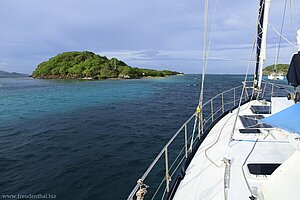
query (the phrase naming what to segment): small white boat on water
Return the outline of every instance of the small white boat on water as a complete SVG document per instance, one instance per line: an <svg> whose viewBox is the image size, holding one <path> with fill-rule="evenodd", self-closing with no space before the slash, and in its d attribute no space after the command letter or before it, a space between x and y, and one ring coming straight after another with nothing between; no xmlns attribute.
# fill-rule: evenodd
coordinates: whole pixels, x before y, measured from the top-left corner
<svg viewBox="0 0 300 200"><path fill-rule="evenodd" d="M295 54L290 65L287 78L290 85L283 85L262 81L262 71L266 55L266 42L270 4L271 0L260 0L258 15L256 46L257 50L254 80L249 82L246 77L242 85L223 92L203 103L203 89L207 56L205 52L207 48L204 41L202 84L199 104L195 112L178 130L153 161L145 172L138 180L136 185L128 196L128 200L158 199L179 200L248 200L300 200L299 188L300 182L300 102L300 94L296 89L300 84L300 53ZM300 48L300 29L297 38ZM283 78L277 75L271 78ZM204 17L207 19L207 9ZM205 8L208 4L208 0L206 0ZM157 179L160 174L161 178Z"/></svg>
<svg viewBox="0 0 300 200"><path fill-rule="evenodd" d="M279 73L278 74L277 69L278 56L279 50L277 44L276 45L276 53L273 72L272 72L268 75L268 79L271 80L284 80L284 76L283 73Z"/></svg>
<svg viewBox="0 0 300 200"><path fill-rule="evenodd" d="M284 80L284 76L282 74L272 73L268 75L268 79L271 80Z"/></svg>

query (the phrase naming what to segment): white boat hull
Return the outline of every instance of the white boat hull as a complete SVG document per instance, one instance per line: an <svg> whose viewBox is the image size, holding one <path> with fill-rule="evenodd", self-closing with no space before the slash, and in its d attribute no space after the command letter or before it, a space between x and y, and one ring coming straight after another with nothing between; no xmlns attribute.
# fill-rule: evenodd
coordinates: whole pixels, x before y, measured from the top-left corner
<svg viewBox="0 0 300 200"><path fill-rule="evenodd" d="M282 75L268 75L268 79L271 80L284 80L284 76Z"/></svg>
<svg viewBox="0 0 300 200"><path fill-rule="evenodd" d="M297 150L294 146L290 144L288 134L283 131L275 129L261 129L262 134L240 134L239 129L245 128L239 119L232 140L230 140L237 109L224 117L215 125L201 145L186 171L186 175L179 185L174 197L175 200L206 199L226 199L235 200L248 199L251 195L248 186L249 183L252 193L258 194L263 186L270 176L257 176L250 173L247 166L247 163L283 163ZM254 115L249 108L253 105L261 105L261 101L251 101L241 107L240 115ZM226 178L225 174L227 166L224 162L224 158L230 159L229 176ZM258 141L254 150L247 160L245 167L243 164L255 144L256 140ZM282 105L282 109L286 107L282 104L277 104L277 111L281 109L278 106ZM300 199L299 195L293 199ZM244 178L243 169L245 173Z"/></svg>

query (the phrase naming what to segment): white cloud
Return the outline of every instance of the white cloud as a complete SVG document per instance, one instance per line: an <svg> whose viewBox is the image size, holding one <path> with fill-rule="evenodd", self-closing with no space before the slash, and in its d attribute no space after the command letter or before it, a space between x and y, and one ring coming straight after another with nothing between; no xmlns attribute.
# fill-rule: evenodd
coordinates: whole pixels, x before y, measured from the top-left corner
<svg viewBox="0 0 300 200"><path fill-rule="evenodd" d="M0 60L9 63L13 70L31 73L37 64L63 51L81 51L86 50L100 53L110 57L116 57L133 66L151 66L155 67L168 66L173 67L178 70L192 73L198 72L201 65L203 32L203 1L191 0L149 0L145 1L135 0L124 1L120 0L88 0L84 1L80 0L45 0L41 1L35 0L15 0L1 1L0 18L4 19L1 24L0 41ZM235 58L243 60L248 59L252 41L256 31L257 9L258 2L226 0L219 2L211 46L210 56L231 59ZM276 1L272 4L270 21L279 31L281 22L283 1ZM284 33L289 39L294 37L295 32L292 27L297 27L299 20L296 15L293 26L289 25L290 20L286 20L287 24L284 29ZM272 49L274 44L278 42L278 36L270 29L269 39ZM209 18L211 23L215 1L210 1L210 9ZM282 51L282 60L290 59L289 51ZM242 64L233 62L228 68L236 70ZM220 60L211 60L212 64L222 64ZM211 73L220 71L213 67ZM227 72L226 68L220 68Z"/></svg>
<svg viewBox="0 0 300 200"><path fill-rule="evenodd" d="M240 17L235 15L231 15L230 17L224 20L224 24L229 28L234 29L238 29L242 28L247 27L248 23L243 19Z"/></svg>
<svg viewBox="0 0 300 200"><path fill-rule="evenodd" d="M1 62L0 63L0 69L4 71L6 71L9 65L7 64L9 63Z"/></svg>
<svg viewBox="0 0 300 200"><path fill-rule="evenodd" d="M5 62L0 62L0 66L2 67L3 66L7 66L9 64Z"/></svg>

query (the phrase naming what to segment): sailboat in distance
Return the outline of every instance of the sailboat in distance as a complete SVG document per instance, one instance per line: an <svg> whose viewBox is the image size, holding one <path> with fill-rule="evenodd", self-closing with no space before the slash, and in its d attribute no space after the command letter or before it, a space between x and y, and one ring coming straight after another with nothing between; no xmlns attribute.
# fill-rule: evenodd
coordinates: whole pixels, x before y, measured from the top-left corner
<svg viewBox="0 0 300 200"><path fill-rule="evenodd" d="M273 72L272 71L269 75L268 73L268 79L271 80L284 80L284 75L281 73L277 73L277 65L278 51L278 47L276 43L276 53Z"/></svg>
<svg viewBox="0 0 300 200"><path fill-rule="evenodd" d="M300 84L300 53L295 54L290 65L287 78L290 85L281 85L263 81L263 68L266 57L268 24L270 7L273 0L259 0L257 27L257 34L253 42L253 51L256 50L255 71L253 80L248 81L248 73L252 63L250 58L244 80L241 85L223 92L205 102L203 100L205 75L205 71L208 58L207 50L208 10L208 0L205 0L203 56L201 92L196 110L187 121L183 123L166 145L162 149L141 177L137 178L137 183L126 200L160 199L177 200L209 200L213 199L220 200L280 200L284 199L293 200L299 200L300 168L300 120L299 116L300 108L300 92L296 89ZM287 0L284 7L284 14L287 8ZM300 31L298 44L300 48Z"/></svg>
<svg viewBox="0 0 300 200"><path fill-rule="evenodd" d="M278 74L276 70L273 71L273 72L268 75L268 79L271 80L284 80L284 78L283 74L279 73Z"/></svg>

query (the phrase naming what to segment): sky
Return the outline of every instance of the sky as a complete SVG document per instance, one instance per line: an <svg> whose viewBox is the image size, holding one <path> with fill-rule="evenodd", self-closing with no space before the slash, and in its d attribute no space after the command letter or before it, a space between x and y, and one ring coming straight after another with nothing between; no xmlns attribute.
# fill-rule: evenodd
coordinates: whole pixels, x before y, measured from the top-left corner
<svg viewBox="0 0 300 200"><path fill-rule="evenodd" d="M25 73L31 74L38 64L62 52L69 51L90 51L110 58L115 57L124 61L130 66L137 67L174 70L186 73L201 73L203 48L203 30L204 0L85 0L0 0L0 70ZM209 21L208 26L209 44L207 73L244 74L250 59L252 45L256 32L258 1L214 0L209 0ZM271 5L268 38L268 46L266 66L275 62L276 52L276 47L279 43L279 36L274 29L280 32L283 15L285 0L271 0ZM283 35L291 42L296 44L296 30L300 28L299 3L294 0L288 0L284 26ZM293 53L298 50L283 38L279 55L279 63L289 63ZM255 63L251 63L251 73Z"/></svg>

